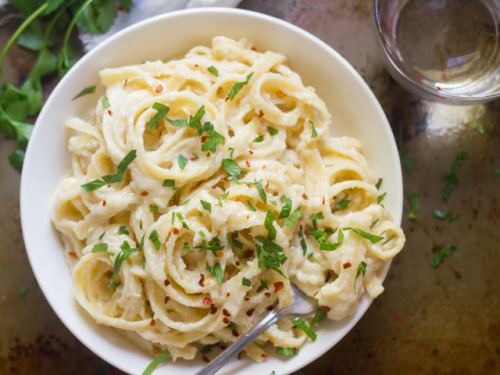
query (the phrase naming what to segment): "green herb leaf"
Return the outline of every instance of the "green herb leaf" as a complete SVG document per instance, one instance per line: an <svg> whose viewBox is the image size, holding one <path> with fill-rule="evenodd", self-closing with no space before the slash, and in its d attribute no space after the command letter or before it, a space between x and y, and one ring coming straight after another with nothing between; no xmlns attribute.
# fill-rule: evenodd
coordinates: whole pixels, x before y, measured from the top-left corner
<svg viewBox="0 0 500 375"><path fill-rule="evenodd" d="M110 106L109 100L107 96L105 95L103 95L101 99L101 102L105 109L109 108Z"/></svg>
<svg viewBox="0 0 500 375"><path fill-rule="evenodd" d="M159 235L157 231L155 230L153 230L150 235L149 238L152 242L157 250L159 250L161 246L161 242L159 240Z"/></svg>
<svg viewBox="0 0 500 375"><path fill-rule="evenodd" d="M377 197L377 203L380 204L384 199L387 193L388 192L384 192L384 193L378 196Z"/></svg>
<svg viewBox="0 0 500 375"><path fill-rule="evenodd" d="M224 170L225 170L229 177L227 178L230 180L235 180L241 177L245 174L241 169L238 163L231 159L222 159L222 166Z"/></svg>
<svg viewBox="0 0 500 375"><path fill-rule="evenodd" d="M245 81L241 82L235 82L228 93L227 96L230 100L233 100L236 95L244 86L248 84L250 79L253 75L254 74L253 72L248 74Z"/></svg>
<svg viewBox="0 0 500 375"><path fill-rule="evenodd" d="M165 117L168 113L170 109L169 107L161 103L157 102L155 102L152 107L152 108L156 110L158 112L151 119L149 122L149 133L152 133L153 131L157 126Z"/></svg>
<svg viewBox="0 0 500 375"><path fill-rule="evenodd" d="M166 359L170 356L170 353L168 349L165 349L162 353L157 356L147 367L142 374L143 375L151 375L156 368Z"/></svg>
<svg viewBox="0 0 500 375"><path fill-rule="evenodd" d="M165 179L162 184L162 186L167 187L175 187L175 179Z"/></svg>
<svg viewBox="0 0 500 375"><path fill-rule="evenodd" d="M364 276L366 272L366 270L367 264L363 261L362 261L358 264L357 269L354 284L354 289L355 291L356 282L358 278L361 274Z"/></svg>
<svg viewBox="0 0 500 375"><path fill-rule="evenodd" d="M81 186L86 192L90 192L108 184L120 182L123 180L124 174L129 165L136 157L136 150L131 150L122 160L119 164L117 168L117 173L113 175L102 176L102 180L95 180Z"/></svg>
<svg viewBox="0 0 500 375"><path fill-rule="evenodd" d="M303 211L302 206L299 206L292 212L284 222L284 226L285 225L289 228L293 227L301 218L303 215Z"/></svg>
<svg viewBox="0 0 500 375"><path fill-rule="evenodd" d="M103 186L107 185L104 181L98 180L97 179L82 185L81 186L85 192L90 192L99 188Z"/></svg>
<svg viewBox="0 0 500 375"><path fill-rule="evenodd" d="M226 233L226 238L229 244L230 245L237 248L241 249L244 246L242 242L238 241L235 237L236 237L238 233L236 232L232 232L236 235L235 236L234 238L233 235L229 233Z"/></svg>
<svg viewBox="0 0 500 375"><path fill-rule="evenodd" d="M266 193L263 188L260 179L259 181L255 180L255 184L256 184L259 195L262 201L266 204L267 204L267 197Z"/></svg>
<svg viewBox="0 0 500 375"><path fill-rule="evenodd" d="M448 171L444 174L442 178L446 183L443 192L443 198L446 202L458 183L458 178L456 174L459 168L463 162L465 158L465 152L463 151L459 153L459 154L453 162Z"/></svg>
<svg viewBox="0 0 500 375"><path fill-rule="evenodd" d="M223 276L223 271L221 265L218 263L216 263L213 270L213 274L216 279L218 285L221 286L222 286Z"/></svg>
<svg viewBox="0 0 500 375"><path fill-rule="evenodd" d="M267 211L264 223L264 226L268 232L268 239L272 241L276 238L276 234L277 232L275 227L273 226L274 216L273 212L268 208Z"/></svg>
<svg viewBox="0 0 500 375"><path fill-rule="evenodd" d="M375 183L375 188L376 186L377 190L381 188L380 187L383 181L383 178L379 178L376 184Z"/></svg>
<svg viewBox="0 0 500 375"><path fill-rule="evenodd" d="M319 320L323 318L326 314L326 312L320 309L316 310L315 314L309 326L311 327L311 328L315 326Z"/></svg>
<svg viewBox="0 0 500 375"><path fill-rule="evenodd" d="M279 130L275 128L268 126L267 125L267 129L271 136L273 136L279 133Z"/></svg>
<svg viewBox="0 0 500 375"><path fill-rule="evenodd" d="M316 334L307 323L303 321L300 317L297 316L292 319L292 322L308 336L313 342L316 340L317 336Z"/></svg>
<svg viewBox="0 0 500 375"><path fill-rule="evenodd" d="M347 199L348 197L348 195L346 195L342 198L343 199L335 204L335 208L342 210L346 209L348 205L348 204L352 201Z"/></svg>
<svg viewBox="0 0 500 375"><path fill-rule="evenodd" d="M287 259L286 255L283 252L283 248L277 244L268 239L261 236L254 237L263 245L255 244L257 254L259 269L263 270L266 269L271 269L277 272L282 276L286 278L285 274L279 268Z"/></svg>
<svg viewBox="0 0 500 375"><path fill-rule="evenodd" d="M412 220L416 220L417 218L417 212L420 206L420 202L418 194L410 190L405 190L405 194L410 204L410 211L408 214L408 219Z"/></svg>
<svg viewBox="0 0 500 375"><path fill-rule="evenodd" d="M337 242L335 243L328 241L321 241L320 244L320 250L329 251L333 251L337 249L343 242L344 238L344 236L342 228L339 228L338 233ZM347 229L349 228L345 228L343 229Z"/></svg>
<svg viewBox="0 0 500 375"><path fill-rule="evenodd" d="M352 231L363 238L367 239L374 244L384 239L384 237L371 234L360 229L357 228L347 227L342 228L345 230L350 230Z"/></svg>
<svg viewBox="0 0 500 375"><path fill-rule="evenodd" d="M261 135L257 137L253 140L253 142L258 143L262 142L264 140L264 136L262 135Z"/></svg>
<svg viewBox="0 0 500 375"><path fill-rule="evenodd" d="M154 212L158 212L159 210L159 208L155 205L150 205L149 208L150 211Z"/></svg>
<svg viewBox="0 0 500 375"><path fill-rule="evenodd" d="M298 235L299 235L301 247L303 252L303 256L305 256L307 252L307 245L305 240L304 235L302 230L299 230Z"/></svg>
<svg viewBox="0 0 500 375"><path fill-rule="evenodd" d="M284 219L288 217L290 213L292 207L292 203L291 199L283 195L282 198L283 204L282 209L279 215L278 219Z"/></svg>
<svg viewBox="0 0 500 375"><path fill-rule="evenodd" d="M258 210L252 205L252 203L248 200L247 200L247 204L250 209L255 212Z"/></svg>
<svg viewBox="0 0 500 375"><path fill-rule="evenodd" d="M294 356L298 354L299 350L296 348L287 348L279 347L280 346L276 347L276 352L278 355L285 356Z"/></svg>
<svg viewBox="0 0 500 375"><path fill-rule="evenodd" d="M181 154L180 154L178 158L178 164L180 169L183 170L186 166L188 162L188 159Z"/></svg>
<svg viewBox="0 0 500 375"><path fill-rule="evenodd" d="M128 235L129 233L129 232L126 227L127 226L120 226L118 232L118 234L124 235Z"/></svg>
<svg viewBox="0 0 500 375"><path fill-rule="evenodd" d="M210 213L211 213L211 203L203 200L200 200L202 207Z"/></svg>
<svg viewBox="0 0 500 375"><path fill-rule="evenodd" d="M475 128L478 133L482 135L484 134L484 127L481 123L477 123Z"/></svg>
<svg viewBox="0 0 500 375"><path fill-rule="evenodd" d="M459 217L460 216L449 213L446 213L440 210L437 210L433 211L433 216L436 218L446 221L451 222L455 221L459 219Z"/></svg>
<svg viewBox="0 0 500 375"><path fill-rule="evenodd" d="M98 243L94 245L91 251L91 253L104 252L106 252L108 249L108 243Z"/></svg>
<svg viewBox="0 0 500 375"><path fill-rule="evenodd" d="M207 71L214 75L214 76L218 77L219 73L215 66L212 65L207 68Z"/></svg>
<svg viewBox="0 0 500 375"><path fill-rule="evenodd" d="M144 235L143 235L140 243L137 248L131 248L128 242L124 241L121 246L123 252L117 255L115 259L112 276L110 281L107 287L109 289L111 286L116 285L115 281L119 274L120 269L123 262L130 256L137 252L142 250L144 246Z"/></svg>
<svg viewBox="0 0 500 375"><path fill-rule="evenodd" d="M311 120L309 120L309 124L310 123L312 127L312 131L311 138L314 138L318 136L317 132L315 128L314 122Z"/></svg>
<svg viewBox="0 0 500 375"><path fill-rule="evenodd" d="M401 154L402 160L406 170L409 174L413 173L414 169L414 166L409 156L409 147L405 147L402 151Z"/></svg>
<svg viewBox="0 0 500 375"><path fill-rule="evenodd" d="M432 267L436 268L442 261L445 257L451 254L457 250L457 246L453 245L451 245L441 249L434 255L430 258L430 262Z"/></svg>
<svg viewBox="0 0 500 375"><path fill-rule="evenodd" d="M24 287L18 291L18 295L21 297L22 297L26 296L29 290L29 288L28 287Z"/></svg>
<svg viewBox="0 0 500 375"><path fill-rule="evenodd" d="M201 145L201 150L204 152L211 151L209 152L215 153L216 151L216 146L222 143L225 139L226 138L216 131L212 129L208 130L206 130L207 135L208 133L207 140Z"/></svg>
<svg viewBox="0 0 500 375"><path fill-rule="evenodd" d="M95 84L94 86L90 86L83 89L76 95L71 99L74 100L81 97L86 95L89 94L95 93L96 88Z"/></svg>
<svg viewBox="0 0 500 375"><path fill-rule="evenodd" d="M250 287L252 283L251 280L247 279L249 278L243 277L242 282L242 286L246 286Z"/></svg>
<svg viewBox="0 0 500 375"><path fill-rule="evenodd" d="M260 281L260 285L267 290L269 290L269 287L265 281L261 280Z"/></svg>

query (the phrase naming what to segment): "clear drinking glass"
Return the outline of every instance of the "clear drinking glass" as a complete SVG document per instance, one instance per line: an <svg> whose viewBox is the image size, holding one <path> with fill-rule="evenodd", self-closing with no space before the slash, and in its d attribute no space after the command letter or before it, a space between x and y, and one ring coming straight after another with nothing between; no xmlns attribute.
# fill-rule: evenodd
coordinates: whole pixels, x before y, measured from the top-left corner
<svg viewBox="0 0 500 375"><path fill-rule="evenodd" d="M376 29L389 71L394 78L407 89L427 99L452 104L472 104L486 102L500 97L500 0L374 0L374 12Z"/></svg>

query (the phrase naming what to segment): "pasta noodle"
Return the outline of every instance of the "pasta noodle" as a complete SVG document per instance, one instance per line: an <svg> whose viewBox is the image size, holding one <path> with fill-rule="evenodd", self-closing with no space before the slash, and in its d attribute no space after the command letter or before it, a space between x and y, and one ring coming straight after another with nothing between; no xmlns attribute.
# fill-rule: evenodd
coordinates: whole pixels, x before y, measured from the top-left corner
<svg viewBox="0 0 500 375"><path fill-rule="evenodd" d="M376 180L362 154L360 142L350 137L329 137L330 117L324 102L287 66L285 56L272 52L258 53L247 40L236 41L226 37L214 37L211 46L195 46L183 58L101 70L100 79L106 90L90 120L72 118L66 123L72 134L68 144L72 157L71 174L62 181L55 195L52 219L64 242L73 276L75 299L98 323L115 328L154 354L168 348L173 358L191 359L206 345L231 342L252 327L271 307L292 304L291 281L315 300L330 319L340 320L354 313L364 292L375 298L383 289L378 273L384 262L396 255L404 245L404 234L378 200ZM266 358L266 342L285 348L297 348L304 344L308 336L289 319L281 319L246 349L246 354L258 362Z"/></svg>

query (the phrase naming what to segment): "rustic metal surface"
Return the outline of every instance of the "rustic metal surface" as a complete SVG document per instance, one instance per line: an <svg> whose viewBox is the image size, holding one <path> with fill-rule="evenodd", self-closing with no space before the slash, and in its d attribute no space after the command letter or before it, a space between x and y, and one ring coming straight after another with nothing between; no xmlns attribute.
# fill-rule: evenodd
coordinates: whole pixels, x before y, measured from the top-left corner
<svg viewBox="0 0 500 375"><path fill-rule="evenodd" d="M403 226L407 236L407 244L402 252L394 261L385 283L385 292L376 300L356 327L337 345L322 357L302 370L303 374L325 375L330 374L500 374L500 274L497 269L500 264L500 179L494 171L500 168L500 101L468 107L452 107L423 101L402 89L388 76L376 49L371 23L371 0L287 0L283 1L243 0L240 7L266 13L289 21L315 34L342 54L364 77L380 101L391 123L400 150L407 147L414 166L413 173L404 172L404 188L419 194L421 204L416 221L407 220L409 206L406 201ZM19 213L19 191L20 175L7 163L7 156L13 149L13 143L0 138L0 317L0 374L123 374L99 359L75 339L57 318L43 297L29 265L22 240ZM461 150L467 155L458 172L458 185L447 202L442 199L443 175ZM430 267L429 258L445 245L456 245L459 249L436 268ZM13 77L24 67L19 63L27 56L18 49L8 58L9 72ZM436 208L459 215L460 219L451 223L440 221L431 215ZM4 45L10 28L1 27L0 32L0 46ZM475 129L479 122L485 127L483 135Z"/></svg>

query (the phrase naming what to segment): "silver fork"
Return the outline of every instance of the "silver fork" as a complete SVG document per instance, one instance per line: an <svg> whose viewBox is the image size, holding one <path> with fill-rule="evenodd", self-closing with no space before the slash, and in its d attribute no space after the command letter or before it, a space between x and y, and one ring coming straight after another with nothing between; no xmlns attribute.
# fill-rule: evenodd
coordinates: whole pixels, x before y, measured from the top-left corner
<svg viewBox="0 0 500 375"><path fill-rule="evenodd" d="M281 318L285 316L293 314L298 315L308 314L317 310L317 303L308 297L298 288L295 285L291 284L294 300L294 301L291 305L278 309L274 309L267 314L262 320L208 364L194 375L210 375L214 374L224 365L273 324Z"/></svg>

